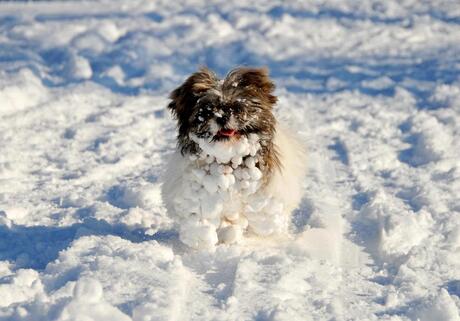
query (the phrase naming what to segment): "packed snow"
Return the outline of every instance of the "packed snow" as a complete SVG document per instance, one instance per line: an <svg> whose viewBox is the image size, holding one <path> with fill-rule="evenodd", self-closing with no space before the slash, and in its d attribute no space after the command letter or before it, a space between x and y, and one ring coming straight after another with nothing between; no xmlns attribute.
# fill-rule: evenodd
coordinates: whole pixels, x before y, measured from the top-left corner
<svg viewBox="0 0 460 321"><path fill-rule="evenodd" d="M460 4L450 0L416 1L260 1L101 1L0 2L0 320L140 320L332 320L459 321L460 314ZM241 238L240 230L230 227L218 232L187 218L188 230L197 229L191 240L180 238L180 230L162 202L160 177L175 147L175 124L167 110L168 94L201 65L207 65L221 76L237 65L269 66L279 100L274 113L299 136L308 151L308 172L303 185L304 197L289 223L289 237L261 236ZM246 170L237 175L238 166L219 166L232 161L234 154L216 160L214 150L205 150L218 180L196 180L208 191L225 189L238 182L259 182L251 160L244 164L237 156L234 162ZM213 251L192 249L184 243L195 243L197 234L209 243L218 243ZM248 223L270 231L270 227L248 217ZM261 206L276 208L269 198L259 198ZM209 213L218 217L225 214L210 205ZM237 216L229 210L227 220L236 222Z"/></svg>

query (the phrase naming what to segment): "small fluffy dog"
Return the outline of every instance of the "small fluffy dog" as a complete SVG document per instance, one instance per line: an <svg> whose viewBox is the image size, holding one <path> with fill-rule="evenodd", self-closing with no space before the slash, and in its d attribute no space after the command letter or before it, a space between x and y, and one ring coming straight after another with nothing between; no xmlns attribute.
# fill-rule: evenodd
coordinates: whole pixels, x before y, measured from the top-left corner
<svg viewBox="0 0 460 321"><path fill-rule="evenodd" d="M273 94L275 87L265 68L235 68L221 81L208 68L201 68L171 93L169 107L178 122L178 149L168 164L162 188L163 199L169 213L179 225L180 240L193 248L211 248L218 243L237 243L246 233L265 236L287 232L291 211L297 207L302 196L302 182L306 169L305 154L300 143L277 123L272 111L277 99Z"/></svg>

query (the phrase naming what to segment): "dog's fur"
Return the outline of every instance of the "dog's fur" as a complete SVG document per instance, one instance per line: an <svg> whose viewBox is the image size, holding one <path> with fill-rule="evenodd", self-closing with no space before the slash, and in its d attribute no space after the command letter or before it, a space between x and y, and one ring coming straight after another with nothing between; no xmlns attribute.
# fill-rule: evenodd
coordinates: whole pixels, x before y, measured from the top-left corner
<svg viewBox="0 0 460 321"><path fill-rule="evenodd" d="M262 185L259 189L276 198L283 203L285 214L289 215L292 210L297 207L302 195L301 183L304 175L306 166L305 157L301 144L276 122L273 112L273 108L277 100L273 93L275 87L268 75L268 70L263 68L236 68L229 73L224 80L219 80L213 72L206 68L202 68L193 74L180 86L171 93L170 97L172 101L168 106L177 120L178 124L178 151L169 163L163 186L163 197L168 210L172 215L176 215L173 202L176 197L180 197L177 187L181 184L182 172L190 160L189 155L199 155L200 148L192 136L209 140L216 142L237 140L244 136L256 133L259 138L261 147L256 156L257 160L257 166L263 175Z"/></svg>

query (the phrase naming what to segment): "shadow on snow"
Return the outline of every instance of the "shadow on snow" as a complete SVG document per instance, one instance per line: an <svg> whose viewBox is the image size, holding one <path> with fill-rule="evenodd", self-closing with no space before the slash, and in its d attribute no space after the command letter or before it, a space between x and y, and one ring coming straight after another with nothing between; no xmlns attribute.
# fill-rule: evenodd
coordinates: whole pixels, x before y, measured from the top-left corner
<svg viewBox="0 0 460 321"><path fill-rule="evenodd" d="M136 243L153 240L164 242L174 241L177 237L176 231L160 231L151 236L144 234L143 231L137 230L132 231L123 225L112 225L105 221L92 218L87 218L83 222L63 227L41 226L26 226L14 225L10 228L4 225L0 226L0 261L8 260L16 262L16 267L21 268L44 269L48 263L54 261L58 256L59 252L65 249L75 240L82 236L95 235L114 235L130 241Z"/></svg>

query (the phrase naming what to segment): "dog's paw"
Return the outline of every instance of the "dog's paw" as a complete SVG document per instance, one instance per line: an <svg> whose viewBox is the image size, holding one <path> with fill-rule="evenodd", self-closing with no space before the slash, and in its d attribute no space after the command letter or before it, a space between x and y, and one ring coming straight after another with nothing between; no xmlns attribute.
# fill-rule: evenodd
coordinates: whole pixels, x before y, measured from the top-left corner
<svg viewBox="0 0 460 321"><path fill-rule="evenodd" d="M215 227L213 225L193 220L189 220L182 223L180 227L180 240L185 244L195 249L213 249L218 242L218 238Z"/></svg>

